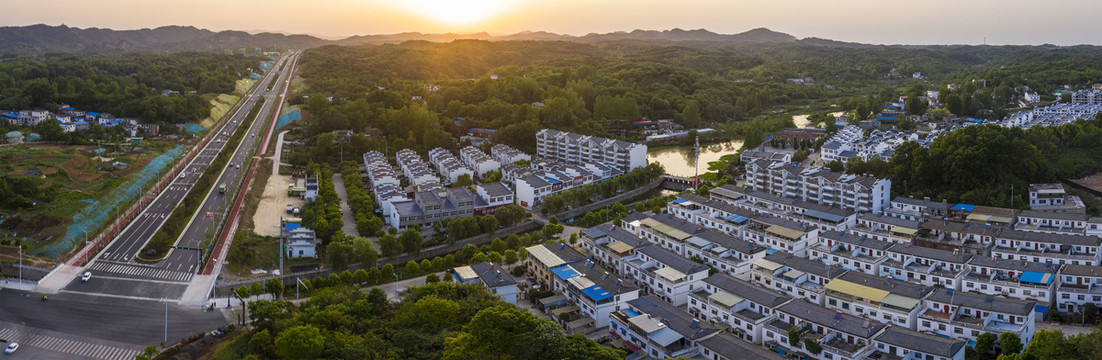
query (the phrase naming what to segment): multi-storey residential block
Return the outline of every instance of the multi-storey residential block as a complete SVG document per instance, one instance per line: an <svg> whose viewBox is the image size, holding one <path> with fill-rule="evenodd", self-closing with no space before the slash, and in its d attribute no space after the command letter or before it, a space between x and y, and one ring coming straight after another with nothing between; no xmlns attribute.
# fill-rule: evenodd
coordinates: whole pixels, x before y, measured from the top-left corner
<svg viewBox="0 0 1102 360"><path fill-rule="evenodd" d="M889 258L881 264L879 276L886 277L891 277L897 280L918 283L924 286L940 286L960 290L961 281L968 270L968 262L974 255L915 246L908 244L895 244L886 251Z"/></svg>
<svg viewBox="0 0 1102 360"><path fill-rule="evenodd" d="M954 291L950 289L937 289L926 298L924 311L920 314L917 330L950 338L974 342L982 333L992 333L998 336L1005 331L1018 335L1023 344L1027 344L1033 339L1035 318L1035 301L999 298L989 295Z"/></svg>
<svg viewBox="0 0 1102 360"><path fill-rule="evenodd" d="M599 164L576 165L542 160L538 160L533 163L533 168L517 168L510 166L505 169L505 174L514 179L517 196L518 204L529 209L541 203L545 196L621 175L622 171Z"/></svg>
<svg viewBox="0 0 1102 360"><path fill-rule="evenodd" d="M476 174L469 168L462 163L448 150L441 148L436 148L428 152L430 161L437 169L447 183L453 183L457 181L460 176L465 175L469 177L473 180Z"/></svg>
<svg viewBox="0 0 1102 360"><path fill-rule="evenodd" d="M363 154L363 162L368 175L369 185L374 188L384 184L391 184L397 186L401 185L398 174L388 162L385 156L381 153L377 151L371 151Z"/></svg>
<svg viewBox="0 0 1102 360"><path fill-rule="evenodd" d="M919 284L898 281L894 281L890 278L883 278L853 271L849 271L826 284L825 300L825 307L846 313L914 330L918 314L922 311L922 299L934 289L930 287L923 287Z"/></svg>
<svg viewBox="0 0 1102 360"><path fill-rule="evenodd" d="M503 272L498 265L488 262L481 262L481 263L454 268L450 275L453 276L457 283L472 284L483 284L490 292L504 301L512 304L516 304L516 297L518 292L517 283L508 272Z"/></svg>
<svg viewBox="0 0 1102 360"><path fill-rule="evenodd" d="M1070 264L1064 266L1060 272L1060 279L1058 284L1055 301L1060 311L1077 312L1082 310L1082 306L1088 303L1092 303L1096 305L1102 304L1102 267Z"/></svg>
<svg viewBox="0 0 1102 360"><path fill-rule="evenodd" d="M406 228L430 225L434 222L451 218L471 216L475 214L476 209L483 209L487 207L486 203L464 188L449 188L436 191L422 191L415 193L414 200L392 201L388 204L391 208L388 224L394 227L402 229Z"/></svg>
<svg viewBox="0 0 1102 360"><path fill-rule="evenodd" d="M681 219L707 228L716 229L729 234L738 235L741 226L746 224L748 219L759 216L757 212L743 208L721 201L706 198L691 193L679 194L677 199L667 204L667 213Z"/></svg>
<svg viewBox="0 0 1102 360"><path fill-rule="evenodd" d="M970 273L964 277L962 290L972 292L991 295L999 295L1011 298L1037 301L1035 311L1044 313L1053 302L1059 265L1048 266L1040 263L1001 259L980 256L973 258L969 264Z"/></svg>
<svg viewBox="0 0 1102 360"><path fill-rule="evenodd" d="M1004 229L995 236L996 240L995 246L991 248L991 254L999 258L1013 260L1018 260L1049 264L1072 264L1098 266L1102 260L1102 238L1096 236L1076 235L1053 233L1045 233Z"/></svg>
<svg viewBox="0 0 1102 360"><path fill-rule="evenodd" d="M482 184L476 185L476 192L481 199L485 202L487 206L483 208L477 209L476 213L479 215L486 213L493 213L496 208L514 203L514 192L508 186L501 182Z"/></svg>
<svg viewBox="0 0 1102 360"><path fill-rule="evenodd" d="M468 146L460 149L460 160L480 178L483 178L488 172L500 170L502 164L477 148L472 146Z"/></svg>
<svg viewBox="0 0 1102 360"><path fill-rule="evenodd" d="M659 214L639 221L640 225L637 235L647 241L664 248L680 256L685 256L685 241L697 233L703 232L705 228L690 222L675 217L671 214Z"/></svg>
<svg viewBox="0 0 1102 360"><path fill-rule="evenodd" d="M534 279L542 284L544 288L550 288L554 282L555 275L552 269L556 268L569 264L585 262L590 259L573 248L564 243L557 244L542 244L533 246L526 248L528 255L524 262L528 271L532 275Z"/></svg>
<svg viewBox="0 0 1102 360"><path fill-rule="evenodd" d="M590 261L564 265L551 270L555 274L553 289L564 296L577 307L577 311L585 317L568 322L566 329L580 333L588 333L582 329L589 328L593 330L608 327L610 314L623 308L628 308L627 303L638 298L640 289L629 281L625 281L605 268Z"/></svg>
<svg viewBox="0 0 1102 360"><path fill-rule="evenodd" d="M552 193L553 184L544 179L543 177L535 175L531 175L515 180L516 190L516 199L518 204L523 207L530 209L538 204L542 203L542 199Z"/></svg>
<svg viewBox="0 0 1102 360"><path fill-rule="evenodd" d="M703 280L706 286L690 294L688 308L689 312L698 318L702 318L717 324L725 324L730 326L731 332L740 338L758 344L762 343L762 332L764 325L774 319L776 308L792 299L791 297L739 280L727 274L717 273Z"/></svg>
<svg viewBox="0 0 1102 360"><path fill-rule="evenodd" d="M1058 183L1051 183L1047 184L1029 184L1029 205L1032 210L1044 212L1065 213L1085 213L1086 207L1082 200L1077 196L1067 194L1063 186Z"/></svg>
<svg viewBox="0 0 1102 360"><path fill-rule="evenodd" d="M842 268L795 256L789 253L776 252L761 259L752 262L749 279L751 283L781 292L793 297L807 300L817 304L822 304L823 300L824 285L845 272Z"/></svg>
<svg viewBox="0 0 1102 360"><path fill-rule="evenodd" d="M532 160L531 156L513 148L503 144L495 144L491 149L491 156L502 165L511 164L523 160L530 162Z"/></svg>
<svg viewBox="0 0 1102 360"><path fill-rule="evenodd" d="M916 221L876 214L867 213L857 215L857 224L850 231L857 235L866 236L875 240L883 241L900 244L910 244L913 238L921 227L923 221Z"/></svg>
<svg viewBox="0 0 1102 360"><path fill-rule="evenodd" d="M792 164L759 160L746 165L745 182L749 189L767 192L784 197L788 197L830 206L836 206L860 212L879 212L889 206L891 181L887 179L879 179L862 175L851 175L835 173L825 168L809 168Z"/></svg>
<svg viewBox="0 0 1102 360"><path fill-rule="evenodd" d="M1090 216L1083 213L1061 212L1047 212L1035 210L1023 210L1017 214L1017 218L1014 227L1015 230L1028 231L1062 234L1071 234L1084 235Z"/></svg>
<svg viewBox="0 0 1102 360"><path fill-rule="evenodd" d="M822 360L852 360L863 359L873 350L872 339L886 327L882 324L800 300L792 300L777 308L778 317L764 327L764 346L774 347L791 352L798 351L813 359ZM794 327L798 329L800 340L797 347L793 348L789 341L789 330ZM819 343L822 349L817 355L807 349L804 339Z"/></svg>
<svg viewBox="0 0 1102 360"><path fill-rule="evenodd" d="M699 343L721 332L710 324L696 319L689 313L654 296L645 296L628 302L629 307L613 312L610 316L610 333L630 344L628 347L655 359L668 359L680 356L690 357L699 353Z"/></svg>
<svg viewBox="0 0 1102 360"><path fill-rule="evenodd" d="M828 231L820 234L820 243L809 250L809 259L817 260L827 264L838 266L845 270L854 270L873 275L879 275L880 264L884 262L887 258L886 250L894 244L883 241L874 240L866 236L860 236L837 231Z"/></svg>
<svg viewBox="0 0 1102 360"><path fill-rule="evenodd" d="M915 245L950 251L959 251L960 253L981 256L986 256L988 250L994 243L994 235L1001 231L1003 227L954 222L943 219L928 221L924 223L915 238Z"/></svg>
<svg viewBox="0 0 1102 360"><path fill-rule="evenodd" d="M610 224L604 224L583 230L580 243L584 251L592 254L592 258L600 264L611 269L617 274L624 274L627 261L635 256L635 248L652 245L648 242L643 240L627 229Z"/></svg>
<svg viewBox="0 0 1102 360"><path fill-rule="evenodd" d="M769 249L712 229L697 233L685 241L684 256L691 259L698 259L721 272L743 279L748 278L751 263L755 260L763 258Z"/></svg>
<svg viewBox="0 0 1102 360"><path fill-rule="evenodd" d="M537 157L541 159L551 159L563 162L576 164L599 163L608 165L625 172L640 167L646 166L647 145L572 133L549 129L543 129L536 133L537 145Z"/></svg>
<svg viewBox="0 0 1102 360"><path fill-rule="evenodd" d="M890 203L890 208L885 209L885 213L890 216L916 221L927 219L934 219L948 216L950 205L945 202L932 202L928 197L920 200L908 197L895 197Z"/></svg>
<svg viewBox="0 0 1102 360"><path fill-rule="evenodd" d="M965 360L966 342L946 338L913 331L906 329L889 327L880 332L873 340L874 352L868 358L876 358L910 360Z"/></svg>
<svg viewBox="0 0 1102 360"><path fill-rule="evenodd" d="M647 293L655 295L677 306L683 305L687 302L689 293L700 288L702 280L708 276L709 267L689 260L657 246L647 246L635 249L636 257L627 261L625 272L623 277L631 279Z"/></svg>
<svg viewBox="0 0 1102 360"><path fill-rule="evenodd" d="M777 250L788 252L802 257L807 256L807 250L818 243L819 230L810 226L776 217L760 216L749 220L747 224L741 230L743 240L756 244L761 244Z"/></svg>

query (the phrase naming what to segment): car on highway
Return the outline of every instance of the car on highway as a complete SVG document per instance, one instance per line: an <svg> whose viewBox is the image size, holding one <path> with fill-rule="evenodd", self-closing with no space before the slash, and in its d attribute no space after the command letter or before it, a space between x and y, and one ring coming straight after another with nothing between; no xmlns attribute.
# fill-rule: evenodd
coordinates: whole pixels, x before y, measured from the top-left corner
<svg viewBox="0 0 1102 360"><path fill-rule="evenodd" d="M4 349L5 354L10 354L14 353L18 349L20 345L16 342L12 342Z"/></svg>
<svg viewBox="0 0 1102 360"><path fill-rule="evenodd" d="M89 281L92 275L90 272L85 272L82 277L80 281L85 282Z"/></svg>

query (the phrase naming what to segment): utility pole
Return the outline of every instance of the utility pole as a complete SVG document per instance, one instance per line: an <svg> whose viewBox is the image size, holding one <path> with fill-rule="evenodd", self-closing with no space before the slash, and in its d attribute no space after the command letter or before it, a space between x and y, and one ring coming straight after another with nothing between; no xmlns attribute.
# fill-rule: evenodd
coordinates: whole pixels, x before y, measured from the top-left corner
<svg viewBox="0 0 1102 360"><path fill-rule="evenodd" d="M699 179L699 152L700 148L699 143L699 136L694 137L694 158L695 176L693 180L693 186L694 190L697 186L697 183Z"/></svg>
<svg viewBox="0 0 1102 360"><path fill-rule="evenodd" d="M167 323L168 305L168 298L166 297L162 297L161 300L165 305L165 316L164 337L164 343L167 344L167 329L168 321Z"/></svg>
<svg viewBox="0 0 1102 360"><path fill-rule="evenodd" d="M22 263L21 258L22 260L21 254L22 256L22 247L20 244L19 249L19 280L21 284L22 282L22 269L23 271Z"/></svg>

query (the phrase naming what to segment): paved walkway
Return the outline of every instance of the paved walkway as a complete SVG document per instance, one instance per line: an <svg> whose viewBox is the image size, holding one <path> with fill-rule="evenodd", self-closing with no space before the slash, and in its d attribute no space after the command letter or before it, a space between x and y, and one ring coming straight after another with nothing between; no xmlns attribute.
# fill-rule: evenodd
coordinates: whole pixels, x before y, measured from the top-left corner
<svg viewBox="0 0 1102 360"><path fill-rule="evenodd" d="M352 210L348 204L348 197L342 175L343 174L335 173L332 179L336 192L341 199L340 210L341 208L343 225L342 229L346 235L358 236L354 215Z"/></svg>
<svg viewBox="0 0 1102 360"><path fill-rule="evenodd" d="M283 141L284 143L284 135L290 131L286 130L279 133L277 139L273 156L272 174L274 176L279 174L279 168L281 160Z"/></svg>

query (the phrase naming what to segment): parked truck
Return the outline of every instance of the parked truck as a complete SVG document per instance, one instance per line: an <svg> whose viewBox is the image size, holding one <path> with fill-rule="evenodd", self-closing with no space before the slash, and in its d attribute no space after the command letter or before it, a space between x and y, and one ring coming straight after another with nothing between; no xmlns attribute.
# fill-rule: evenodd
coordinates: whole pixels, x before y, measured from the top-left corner
<svg viewBox="0 0 1102 360"><path fill-rule="evenodd" d="M287 208L286 212L289 214L292 214L294 208L292 204L287 204Z"/></svg>
<svg viewBox="0 0 1102 360"><path fill-rule="evenodd" d="M300 208L296 207L294 207L292 213L295 216L299 216L300 214Z"/></svg>
<svg viewBox="0 0 1102 360"><path fill-rule="evenodd" d="M226 183L225 185L224 183L219 186L219 193L221 194L225 194L226 190Z"/></svg>

